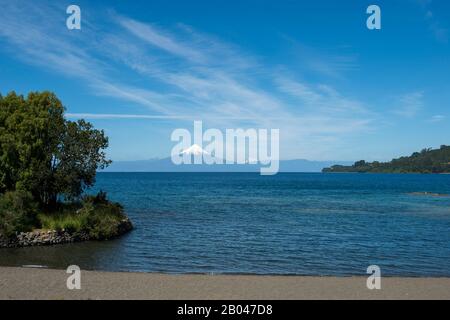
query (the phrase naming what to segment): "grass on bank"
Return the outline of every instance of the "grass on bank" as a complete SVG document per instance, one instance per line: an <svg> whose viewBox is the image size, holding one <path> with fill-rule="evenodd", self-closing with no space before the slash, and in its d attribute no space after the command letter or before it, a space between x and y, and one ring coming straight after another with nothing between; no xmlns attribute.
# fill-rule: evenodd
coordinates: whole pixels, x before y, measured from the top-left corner
<svg viewBox="0 0 450 320"><path fill-rule="evenodd" d="M50 212L45 212L39 211L33 201L31 196L24 192L17 191L13 192L8 192L0 196L0 235L11 237L17 232L26 232L34 229L65 230L72 234L77 233L85 233L92 239L102 240L112 238L119 235L119 226L122 221L127 218L120 204L111 202L106 198L106 194L101 192L95 196L85 196L81 201L73 203L60 203L57 209Z"/></svg>

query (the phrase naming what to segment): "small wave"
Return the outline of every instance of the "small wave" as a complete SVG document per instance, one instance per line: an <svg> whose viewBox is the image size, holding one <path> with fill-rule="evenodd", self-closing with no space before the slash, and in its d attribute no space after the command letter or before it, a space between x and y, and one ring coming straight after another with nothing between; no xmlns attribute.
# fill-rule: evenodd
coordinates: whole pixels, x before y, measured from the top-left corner
<svg viewBox="0 0 450 320"><path fill-rule="evenodd" d="M408 195L420 196L424 196L441 197L450 197L450 195L449 194L445 194L429 192L412 192L407 194L410 194Z"/></svg>
<svg viewBox="0 0 450 320"><path fill-rule="evenodd" d="M48 268L48 266L42 265L22 265L23 268Z"/></svg>

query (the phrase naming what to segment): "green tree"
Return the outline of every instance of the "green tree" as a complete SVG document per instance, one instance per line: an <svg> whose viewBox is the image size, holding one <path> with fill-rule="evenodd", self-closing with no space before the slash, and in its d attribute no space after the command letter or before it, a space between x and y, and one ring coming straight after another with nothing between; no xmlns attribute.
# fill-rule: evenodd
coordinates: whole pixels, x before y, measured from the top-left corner
<svg viewBox="0 0 450 320"><path fill-rule="evenodd" d="M9 237L19 230L26 231L30 230L35 223L36 215L36 207L31 195L32 194L22 191L18 191L14 192L7 192L4 194L0 195L0 236L4 236Z"/></svg>
<svg viewBox="0 0 450 320"><path fill-rule="evenodd" d="M103 131L95 130L91 124L83 120L75 122L67 121L62 139L61 147L53 155L51 170L55 174L58 191L64 194L67 198L72 199L79 197L86 187L92 186L95 182L95 178L97 169L102 169L109 165L110 161L106 159L106 155L104 151L108 145L108 140Z"/></svg>
<svg viewBox="0 0 450 320"><path fill-rule="evenodd" d="M94 129L91 124L82 120L75 122L64 120L64 107L58 98L52 92L45 92L32 92L26 98L13 92L4 97L0 97L0 194L8 191L21 190L30 192L35 200L44 208L53 208L57 203L59 198L73 199L79 197L86 188L94 185L97 168L103 168L109 164L104 151L108 145L108 140L103 131Z"/></svg>
<svg viewBox="0 0 450 320"><path fill-rule="evenodd" d="M355 168L356 167L362 167L366 165L366 161L365 160L361 160L354 163Z"/></svg>

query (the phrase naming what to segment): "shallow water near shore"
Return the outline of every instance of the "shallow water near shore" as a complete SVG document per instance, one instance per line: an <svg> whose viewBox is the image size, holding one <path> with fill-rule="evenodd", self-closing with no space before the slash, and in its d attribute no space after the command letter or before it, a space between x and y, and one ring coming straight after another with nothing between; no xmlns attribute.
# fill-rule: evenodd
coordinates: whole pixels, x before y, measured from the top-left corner
<svg viewBox="0 0 450 320"><path fill-rule="evenodd" d="M16 266L36 265L62 269L72 264L91 270L161 272L166 273L227 273L250 274L345 275L364 275L368 266L374 264L380 266L383 275L400 276L450 276L450 175L337 174L283 173L273 176L261 176L256 173L99 173L94 191L101 189L108 192L110 198L123 204L136 229L121 238L105 242L89 242L54 246L7 249L0 249L0 265Z"/></svg>

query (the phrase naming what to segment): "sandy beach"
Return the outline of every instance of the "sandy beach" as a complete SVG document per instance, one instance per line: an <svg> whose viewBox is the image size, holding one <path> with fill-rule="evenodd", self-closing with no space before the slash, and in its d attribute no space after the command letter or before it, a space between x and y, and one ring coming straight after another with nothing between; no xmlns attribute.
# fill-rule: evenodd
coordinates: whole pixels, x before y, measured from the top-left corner
<svg viewBox="0 0 450 320"><path fill-rule="evenodd" d="M217 275L175 275L143 273L81 271L81 290L67 290L66 281L69 275L63 270L31 268L0 267L0 299L52 299L59 300L82 299L211 299L267 299L271 300L284 299L383 299L450 299L450 278L407 278L383 277L380 290L367 290L365 277L319 277L285 276Z"/></svg>

